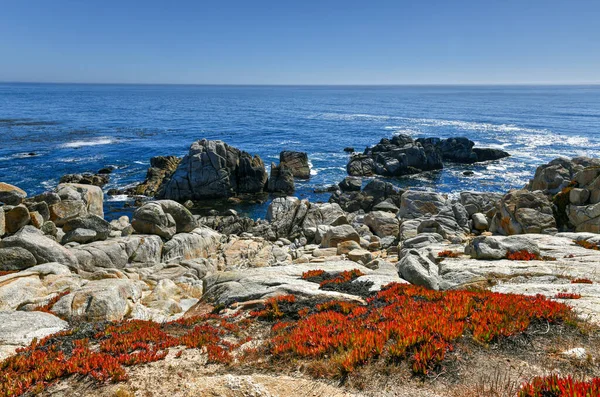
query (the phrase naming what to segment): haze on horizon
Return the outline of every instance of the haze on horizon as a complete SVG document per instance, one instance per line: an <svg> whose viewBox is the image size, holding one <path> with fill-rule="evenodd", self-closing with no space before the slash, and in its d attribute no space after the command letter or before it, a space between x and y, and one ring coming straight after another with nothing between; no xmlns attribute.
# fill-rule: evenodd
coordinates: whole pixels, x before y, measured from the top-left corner
<svg viewBox="0 0 600 397"><path fill-rule="evenodd" d="M299 2L233 0L217 2L185 0L170 2L153 0L88 2L61 0L4 1L0 8L0 82L140 83L189 84L587 84L600 82L600 1L584 0L430 1L398 1L310 0Z"/></svg>

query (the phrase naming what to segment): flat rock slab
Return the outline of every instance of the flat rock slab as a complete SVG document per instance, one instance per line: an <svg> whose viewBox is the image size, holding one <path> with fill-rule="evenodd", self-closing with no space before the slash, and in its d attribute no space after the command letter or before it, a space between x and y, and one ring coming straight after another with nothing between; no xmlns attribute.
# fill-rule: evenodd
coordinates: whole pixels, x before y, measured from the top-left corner
<svg viewBox="0 0 600 397"><path fill-rule="evenodd" d="M35 338L40 339L57 332L64 330L68 327L68 323L49 313L33 311L32 312L15 311L11 312L0 312L0 361L15 353L16 349L27 345Z"/></svg>
<svg viewBox="0 0 600 397"><path fill-rule="evenodd" d="M365 274L363 281L373 281L376 289L391 282L403 282L399 277L395 268L392 264L382 263L378 269L373 270L351 261L328 261L320 263L310 263L249 269L219 273L208 277L204 279L205 294L203 299L214 304L221 304L228 305L232 303L266 298L277 295L290 294L305 297L315 297L319 296L349 300L361 299L357 296L331 291L324 291L319 289L319 284L307 281L301 278L303 272L320 269L330 272L340 272L354 269L358 269Z"/></svg>
<svg viewBox="0 0 600 397"><path fill-rule="evenodd" d="M541 255L556 258L556 260L512 261L504 259L500 260L477 260L464 256L457 258L445 258L440 265L440 274L445 284L445 288L460 288L478 282L489 282L494 283L493 291L505 293L516 293L533 295L540 294L553 298L560 292L575 293L582 295L580 299L561 300L573 307L578 315L600 325L600 251L586 249L573 242L585 234L568 233L556 236L533 234L525 235L528 239L534 241L539 247ZM572 284L571 279L582 278L591 280L594 284Z"/></svg>

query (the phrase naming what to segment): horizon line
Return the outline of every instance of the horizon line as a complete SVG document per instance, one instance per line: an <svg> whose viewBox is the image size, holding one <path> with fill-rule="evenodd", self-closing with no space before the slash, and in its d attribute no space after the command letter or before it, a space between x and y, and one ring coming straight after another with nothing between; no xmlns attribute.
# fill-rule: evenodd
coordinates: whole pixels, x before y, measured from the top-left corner
<svg viewBox="0 0 600 397"><path fill-rule="evenodd" d="M74 85L121 85L144 86L213 86L246 87L435 87L446 86L450 87L463 86L496 86L500 87L505 86L599 86L600 82L558 82L506 83L405 83L391 83L387 84L377 83L373 84L365 83L268 83L175 83L123 82L69 82L17 81L0 81L0 84L21 84Z"/></svg>

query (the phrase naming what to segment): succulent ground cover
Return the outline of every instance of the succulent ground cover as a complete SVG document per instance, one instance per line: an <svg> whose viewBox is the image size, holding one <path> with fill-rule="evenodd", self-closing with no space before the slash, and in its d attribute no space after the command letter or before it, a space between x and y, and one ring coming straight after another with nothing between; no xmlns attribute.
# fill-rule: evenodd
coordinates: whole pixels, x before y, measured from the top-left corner
<svg viewBox="0 0 600 397"><path fill-rule="evenodd" d="M600 395L600 378L595 378L589 381L579 381L575 380L570 376L561 377L557 375L552 375L545 377L537 377L529 383L524 384L518 394L518 397L560 397L564 396L575 397L591 397Z"/></svg>
<svg viewBox="0 0 600 397"><path fill-rule="evenodd" d="M230 368L276 368L280 370L301 364L311 376L342 380L370 364L390 368L409 367L413 377L424 379L442 373L444 365L453 365L451 359L460 345L469 344L484 348L519 336L534 328L559 327L576 329L576 321L569 306L540 296L529 296L495 293L487 291L434 291L412 285L391 283L378 293L370 293L363 302L321 299L306 299L291 295L273 297L251 310L226 311L161 324L137 320L112 323L74 324L70 330L34 342L0 364L0 396L14 396L39 392L63 378L88 379L98 383L126 381L128 374L127 367L163 360L171 351L178 358L185 349L198 349L206 355L208 363L216 363ZM597 380L584 384L560 378L535 379L520 390L521 396L595 395L591 394L549 394L544 387L583 390L587 387L597 387ZM302 276L323 286L352 284L361 274L355 271L332 274L322 271L311 271ZM52 311L48 304L43 310Z"/></svg>

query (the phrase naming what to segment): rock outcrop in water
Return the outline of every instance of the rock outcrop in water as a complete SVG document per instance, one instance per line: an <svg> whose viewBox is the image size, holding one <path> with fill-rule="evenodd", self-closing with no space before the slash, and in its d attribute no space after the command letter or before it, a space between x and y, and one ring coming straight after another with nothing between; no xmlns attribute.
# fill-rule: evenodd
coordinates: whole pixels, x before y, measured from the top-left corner
<svg viewBox="0 0 600 397"><path fill-rule="evenodd" d="M239 194L264 192L267 181L267 174L263 162L259 156L252 156L248 153L228 145L221 141L211 141L204 139L192 144L187 155L183 159L165 186L161 197L177 201L196 200L202 200L216 198L225 198Z"/></svg>
<svg viewBox="0 0 600 397"><path fill-rule="evenodd" d="M585 157L578 157L570 160L562 158L556 159L545 165L538 167L534 177L527 186L529 190L540 190L547 194L553 204L554 216L557 222L557 226L562 230L574 230L578 232L585 232L600 233L600 159L593 159Z"/></svg>
<svg viewBox="0 0 600 397"><path fill-rule="evenodd" d="M285 165L285 167L291 171L293 177L301 179L310 179L310 166L307 153L303 152L287 151L282 151L280 154L280 165Z"/></svg>
<svg viewBox="0 0 600 397"><path fill-rule="evenodd" d="M391 140L384 138L376 145L365 150L363 154L359 154L352 156L347 166L348 174L354 176L370 176L374 175L391 176L400 176L414 174L426 171L443 169L443 161L468 164L484 161L495 160L510 156L507 152L498 149L484 148L474 148L474 142L464 137L458 137L445 139L435 138L420 138L415 140L407 135L396 135Z"/></svg>

